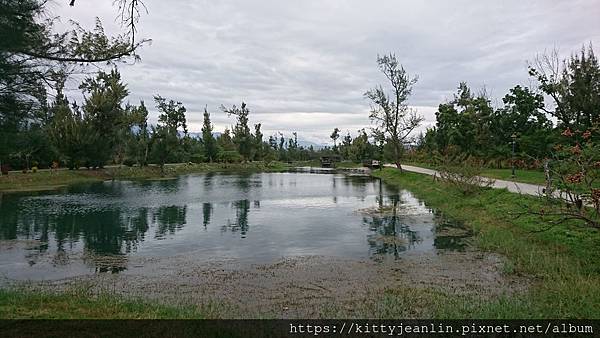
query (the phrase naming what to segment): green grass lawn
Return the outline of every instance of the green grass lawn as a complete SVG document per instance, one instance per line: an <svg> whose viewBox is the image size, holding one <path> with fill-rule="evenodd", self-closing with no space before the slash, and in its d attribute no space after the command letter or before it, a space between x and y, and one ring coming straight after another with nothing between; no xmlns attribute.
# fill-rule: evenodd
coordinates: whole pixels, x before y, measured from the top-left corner
<svg viewBox="0 0 600 338"><path fill-rule="evenodd" d="M41 171L34 173L30 173L12 172L8 175L4 175L0 176L0 192L36 191L51 190L59 188L66 185L97 181L105 179L107 177L104 173L99 171L81 170L74 171L70 170L60 170L55 172L45 171Z"/></svg>
<svg viewBox="0 0 600 338"><path fill-rule="evenodd" d="M465 196L453 188L432 180L429 176L398 171L393 169L385 169L373 173L389 183L398 185L411 191L419 198L427 201L428 205L441 211L447 216L464 222L476 232L474 244L482 250L500 253L509 259L504 269L504 273L525 276L531 281L530 289L522 296L508 296L486 301L471 297L457 297L426 289L391 289L377 305L382 317L391 317L406 314L405 309L418 306L424 310L424 317L450 318L600 318L600 234L598 230L581 227L574 223L564 224L543 232L535 232L544 226L538 218L530 215L516 216L526 204L533 208L548 208L541 201L533 197L510 193L505 190L487 189L471 196Z"/></svg>
<svg viewBox="0 0 600 338"><path fill-rule="evenodd" d="M517 169L515 172L515 176L516 177L512 178L512 169L486 169L482 172L482 176L490 177L491 178L504 180L520 182L541 185L545 185L545 177L544 172L540 171L532 170L521 170Z"/></svg>
<svg viewBox="0 0 600 338"><path fill-rule="evenodd" d="M91 297L70 293L53 294L27 291L5 290L0 289L0 318L5 319L124 319L167 319L171 318L190 319L203 319L205 315L195 308L177 307L171 307L143 302L121 300L112 296L105 296Z"/></svg>

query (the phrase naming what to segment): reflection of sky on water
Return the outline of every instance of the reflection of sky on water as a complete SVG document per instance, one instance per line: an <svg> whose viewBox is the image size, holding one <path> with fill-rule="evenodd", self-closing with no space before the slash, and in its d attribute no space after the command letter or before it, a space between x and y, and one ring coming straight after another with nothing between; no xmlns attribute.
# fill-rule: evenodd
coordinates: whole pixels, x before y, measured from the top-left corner
<svg viewBox="0 0 600 338"><path fill-rule="evenodd" d="M331 174L290 173L234 174L208 174L183 176L175 180L132 182L107 182L75 186L51 193L4 195L0 201L0 240L33 240L38 243L25 248L0 246L0 271L8 277L49 278L83 272L104 271L117 272L127 268L127 260L132 257L163 257L189 254L201 260L232 258L250 262L268 262L285 256L304 255L329 255L361 259L378 256L398 257L404 251L433 251L436 244L434 226L442 220L432 213L427 206L409 193L372 178ZM375 209L382 213L360 213L360 209Z"/></svg>

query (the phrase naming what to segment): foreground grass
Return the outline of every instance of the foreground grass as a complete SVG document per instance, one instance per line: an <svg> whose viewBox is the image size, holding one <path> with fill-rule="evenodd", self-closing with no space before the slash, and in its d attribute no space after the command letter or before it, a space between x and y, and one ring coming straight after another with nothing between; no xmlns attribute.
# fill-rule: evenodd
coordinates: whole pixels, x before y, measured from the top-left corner
<svg viewBox="0 0 600 338"><path fill-rule="evenodd" d="M186 174L209 172L226 172L230 171L243 172L251 171L262 172L274 172L286 170L290 165L279 162L251 162L247 163L213 163L191 164L167 164L162 171L158 166L136 167L116 166L98 170L89 170L85 169L75 170L58 170L53 172L46 170L31 173L12 172L8 175L0 176L0 192L19 192L53 190L69 185L115 179L122 180L138 180L171 178Z"/></svg>
<svg viewBox="0 0 600 338"><path fill-rule="evenodd" d="M373 174L392 184L398 185L411 191L430 206L443 212L446 216L463 221L475 231L474 244L483 250L497 252L508 258L503 273L526 276L532 284L525 294L490 300L450 295L438 291L426 289L391 289L378 302L364 310L368 312L376 311L383 317L407 316L446 318L600 318L600 251L600 233L596 230L578 227L574 224L567 224L555 227L547 231L537 232L544 226L537 217L527 215L517 216L526 204L531 207L546 207L533 197L516 195L505 190L488 189L471 196L465 196L452 188L432 180L429 176L397 171L393 169L383 169Z"/></svg>
<svg viewBox="0 0 600 338"><path fill-rule="evenodd" d="M101 296L92 298L82 295L70 293L53 294L27 291L7 290L0 289L0 318L5 319L124 319L167 319L171 318L190 319L200 319L205 317L197 309L181 307L170 307L142 302L124 301L112 296Z"/></svg>

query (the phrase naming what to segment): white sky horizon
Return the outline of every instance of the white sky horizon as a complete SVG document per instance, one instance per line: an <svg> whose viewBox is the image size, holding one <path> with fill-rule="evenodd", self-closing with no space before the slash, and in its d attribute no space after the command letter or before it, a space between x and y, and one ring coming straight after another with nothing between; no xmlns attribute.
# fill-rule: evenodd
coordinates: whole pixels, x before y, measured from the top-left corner
<svg viewBox="0 0 600 338"><path fill-rule="evenodd" d="M288 134L297 131L300 138L317 143L331 144L329 136L335 126L355 136L358 129L369 127L369 103L362 94L378 84L387 85L376 64L377 54L395 53L408 72L420 76L408 103L426 118L420 131L435 124L435 112L439 104L451 99L460 81L466 81L475 93L484 86L497 107L508 90L516 85L529 86L533 83L527 73L527 62L540 53L557 48L563 57L579 52L583 45L600 45L600 4L593 0L559 1L507 1L488 3L473 1L432 1L409 3L387 0L362 1L356 0L292 0L283 2L274 0L172 1L145 0L149 13L142 13L137 37L153 39L139 51L142 61L132 65L118 65L130 92L129 103L136 104L143 99L151 112L149 121L155 124L157 116L152 97L157 94L183 103L187 109L188 130L201 131L203 107L208 106L216 131L222 131L236 121L219 110L219 105L239 105L243 100L250 106L250 123L261 123L266 137L279 131ZM74 7L68 6L68 0L54 0L50 7L50 14L60 16L64 24L70 19L80 22L86 28L92 28L96 16L100 18L109 34L121 32L117 19L117 8L112 6L113 0L95 1L93 6L79 0ZM71 98L82 101L77 89L69 92ZM71 89L77 88L77 82L71 82Z"/></svg>

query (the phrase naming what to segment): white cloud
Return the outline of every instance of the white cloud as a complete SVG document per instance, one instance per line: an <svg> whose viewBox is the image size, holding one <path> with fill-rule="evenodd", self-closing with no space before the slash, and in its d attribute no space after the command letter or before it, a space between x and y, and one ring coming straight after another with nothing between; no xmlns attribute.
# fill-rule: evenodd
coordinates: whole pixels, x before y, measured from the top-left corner
<svg viewBox="0 0 600 338"><path fill-rule="evenodd" d="M429 1L421 2L338 0L273 0L171 1L145 0L150 14L142 16L138 36L153 38L153 43L141 51L142 63L120 67L124 80L128 83L132 102L143 98L148 104L156 94L182 101L188 109L191 129L200 129L203 107L207 104L217 127L222 128L234 122L217 109L219 105L239 104L243 99L250 105L253 122L262 122L264 131L297 131L308 139L326 141L333 126L352 131L368 125L368 103L361 94L384 79L377 69L375 61L377 53L395 52L408 72L420 75L409 104L420 107L430 125L436 120L433 114L439 103L451 97L460 81L466 81L475 88L484 86L494 96L500 99L514 84L529 84L525 62L546 49L559 47L566 55L591 41L600 46L600 31L596 22L600 14L600 7L595 0L563 1L507 1L497 2L461 1ZM101 17L109 32L118 32L120 28L115 22L116 9L111 6L112 1L96 1L93 7L82 1L70 8L65 0L60 0L52 10L57 14L90 25L96 15Z"/></svg>

